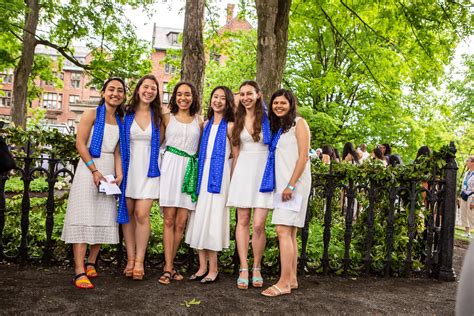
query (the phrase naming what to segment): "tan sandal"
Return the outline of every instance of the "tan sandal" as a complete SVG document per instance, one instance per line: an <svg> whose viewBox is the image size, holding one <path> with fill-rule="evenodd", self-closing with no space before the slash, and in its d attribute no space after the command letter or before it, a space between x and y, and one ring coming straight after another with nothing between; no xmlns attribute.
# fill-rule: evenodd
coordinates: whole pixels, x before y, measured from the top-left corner
<svg viewBox="0 0 474 316"><path fill-rule="evenodd" d="M291 293L291 289L286 291L282 291L277 285L273 285L262 292L260 293L263 295L269 297L274 297L289 294Z"/></svg>
<svg viewBox="0 0 474 316"><path fill-rule="evenodd" d="M162 275L160 277L158 281L160 283L166 285L170 284L172 279L172 273L169 271L164 271Z"/></svg>
<svg viewBox="0 0 474 316"><path fill-rule="evenodd" d="M176 281L182 281L184 278L184 276L179 273L174 267L172 270L172 273L171 278Z"/></svg>
<svg viewBox="0 0 474 316"><path fill-rule="evenodd" d="M133 280L139 280L139 281L143 280L145 274L144 272L144 268L138 269L135 268L135 265L132 272L132 276ZM135 263L144 263L143 261L135 260Z"/></svg>
<svg viewBox="0 0 474 316"><path fill-rule="evenodd" d="M126 268L123 271L123 275L126 277L132 277L133 275L133 271L134 267L131 268L124 267ZM135 259L128 259L127 261L127 265L128 267L128 263L133 262L131 263L135 263ZM132 265L134 266L134 264Z"/></svg>

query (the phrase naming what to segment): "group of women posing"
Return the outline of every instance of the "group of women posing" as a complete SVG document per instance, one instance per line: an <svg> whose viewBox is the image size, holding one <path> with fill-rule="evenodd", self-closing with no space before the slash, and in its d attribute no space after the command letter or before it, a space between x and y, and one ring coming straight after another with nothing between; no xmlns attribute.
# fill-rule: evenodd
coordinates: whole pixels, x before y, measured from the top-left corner
<svg viewBox="0 0 474 316"><path fill-rule="evenodd" d="M165 263L159 282L165 284L185 278L172 265L186 228L185 242L199 252L199 269L188 279L208 283L214 282L218 277L217 252L229 247L230 231L230 206L237 209L236 241L240 260L240 271L237 283L238 289L248 289L250 274L252 287L262 287L261 263L266 243L265 222L269 209L273 209L272 222L276 227L280 245L281 275L277 283L261 293L267 296L276 296L289 293L298 287L296 274L297 258L296 232L298 227L303 227L311 183L309 159L310 133L306 121L297 116L296 99L291 91L282 89L275 92L270 99L270 109L266 109L259 86L255 81L244 81L240 87L239 102L235 111L232 91L224 86L218 86L212 91L205 123L199 114L200 106L195 87L191 83L181 82L175 86L169 105L170 113L163 114L161 110L158 82L154 76L148 75L138 81L130 101L125 105L125 84L121 78L110 78L104 84L102 90L102 103L95 109L84 112L78 127L76 146L81 157L72 186L61 240L73 244L75 267L74 286L89 289L94 287L90 280L98 275L95 264L101 243L118 243L118 224L122 224L128 259L123 275L140 281L144 276L144 260L150 232L150 211L154 200L158 199L164 220L163 240ZM118 211L115 198L98 192L97 186L111 174L121 189ZM252 208L253 212L252 236L253 266L250 270L247 259ZM285 203L294 198L301 201L298 207L287 207ZM274 203L274 193L282 203ZM87 243L91 248L86 260Z"/></svg>

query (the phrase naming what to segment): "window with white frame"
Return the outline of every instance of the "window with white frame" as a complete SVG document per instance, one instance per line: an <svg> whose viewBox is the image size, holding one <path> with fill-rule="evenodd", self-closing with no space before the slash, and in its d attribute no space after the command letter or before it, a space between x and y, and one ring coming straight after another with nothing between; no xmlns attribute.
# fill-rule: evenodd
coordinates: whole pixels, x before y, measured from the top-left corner
<svg viewBox="0 0 474 316"><path fill-rule="evenodd" d="M62 94L54 93L43 93L42 106L44 108L48 109L57 110L61 109L62 105Z"/></svg>
<svg viewBox="0 0 474 316"><path fill-rule="evenodd" d="M82 77L81 73L71 73L71 87L74 88L80 88L81 78Z"/></svg>
<svg viewBox="0 0 474 316"><path fill-rule="evenodd" d="M168 91L168 82L163 82L163 95L162 102L163 104L167 104L169 103L170 93Z"/></svg>
<svg viewBox="0 0 474 316"><path fill-rule="evenodd" d="M0 95L0 107L10 107L12 104L12 91L8 90L1 90Z"/></svg>
<svg viewBox="0 0 474 316"><path fill-rule="evenodd" d="M78 95L69 95L69 104L72 104L76 103L80 100L80 96Z"/></svg>

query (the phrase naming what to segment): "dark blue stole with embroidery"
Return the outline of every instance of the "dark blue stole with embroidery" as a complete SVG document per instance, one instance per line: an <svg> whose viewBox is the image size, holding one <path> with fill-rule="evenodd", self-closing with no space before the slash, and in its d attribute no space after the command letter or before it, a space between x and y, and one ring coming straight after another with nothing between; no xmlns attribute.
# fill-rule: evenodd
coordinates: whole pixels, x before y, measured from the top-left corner
<svg viewBox="0 0 474 316"><path fill-rule="evenodd" d="M130 162L130 138L131 140L130 132L134 119L136 113L128 113L125 117L122 131L123 137L123 141L120 142L123 176L122 182L120 187L122 192L119 201L118 216L117 220L119 224L125 224L129 222L128 211L126 204L126 191L128 175L128 171ZM160 125L156 126L154 119L154 113L151 109L151 125L152 131L151 146L151 150L149 162L149 166L147 176L152 178L161 176L158 164L158 160L160 147Z"/></svg>
<svg viewBox="0 0 474 316"><path fill-rule="evenodd" d="M93 158L99 158L101 155L101 150L103 139L105 126L106 108L104 102L96 108L96 117L94 123L94 128L91 140L89 147L89 152ZM120 117L116 113L116 120L120 130L121 122Z"/></svg>
<svg viewBox="0 0 474 316"><path fill-rule="evenodd" d="M210 164L207 191L210 193L220 193L221 186L226 155L227 121L223 118L219 124L213 147ZM197 196L200 191L206 157L209 137L214 121L214 117L212 117L205 127L201 138L199 155L198 160L198 177L196 191Z"/></svg>

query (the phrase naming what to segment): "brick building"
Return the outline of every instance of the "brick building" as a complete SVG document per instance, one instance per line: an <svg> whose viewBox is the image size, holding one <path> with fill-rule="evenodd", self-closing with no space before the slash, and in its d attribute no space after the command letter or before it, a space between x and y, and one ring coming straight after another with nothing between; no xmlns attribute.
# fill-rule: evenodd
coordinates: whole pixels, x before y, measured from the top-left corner
<svg viewBox="0 0 474 316"><path fill-rule="evenodd" d="M61 72L56 74L63 83L63 87L54 87L52 83L43 81L38 78L35 79L35 83L42 91L41 97L33 101L31 105L33 109L39 107L46 109L46 120L49 125L64 125L73 126L79 121L80 115L84 110L84 108L96 106L100 99L100 94L94 87L87 87L89 79L85 74L83 69L73 64L66 59ZM0 89L4 91L0 97L0 120L10 121L13 91L13 70L9 70L4 73L0 74ZM56 50L43 46L37 46L35 50L35 54L41 54L51 57L53 61L58 59L59 55ZM75 58L82 63L87 63L89 56L89 50L84 47L75 47Z"/></svg>
<svg viewBox="0 0 474 316"><path fill-rule="evenodd" d="M154 27L152 43L154 49L151 56L152 64L152 72L157 78L160 85L160 92L162 89L162 105L167 106L169 99L173 87L169 87L168 83L177 70L173 66L168 63L165 63L164 60L167 56L173 58L175 57L169 54L170 49L180 49L181 45L178 41L179 34L182 33L182 29L157 26L155 23ZM218 32L220 34L225 31L249 30L253 28L249 22L234 16L235 4L228 4L227 7L226 24L219 29ZM220 63L225 63L227 56L212 56L213 59L218 59Z"/></svg>

